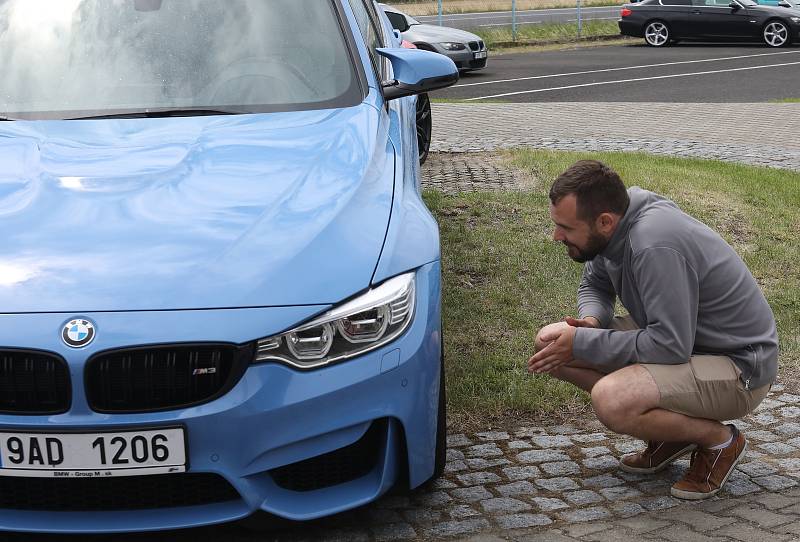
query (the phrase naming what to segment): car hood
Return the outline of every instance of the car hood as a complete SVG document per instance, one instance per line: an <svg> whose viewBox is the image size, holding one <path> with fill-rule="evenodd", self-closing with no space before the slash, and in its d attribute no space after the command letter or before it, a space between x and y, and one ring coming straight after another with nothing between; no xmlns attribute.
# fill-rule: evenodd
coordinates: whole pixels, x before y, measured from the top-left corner
<svg viewBox="0 0 800 542"><path fill-rule="evenodd" d="M0 228L3 232L0 256L0 313L33 312L77 312L303 305L336 303L368 287L384 243L393 191L393 159L379 135L379 116L374 108L366 104L346 109L249 115L148 119L12 122L0 123Z"/></svg>
<svg viewBox="0 0 800 542"><path fill-rule="evenodd" d="M404 38L410 41L418 41L422 40L430 42L444 42L451 41L460 42L477 41L482 38L469 32L458 29L425 24L417 24L411 26L407 31L402 34Z"/></svg>

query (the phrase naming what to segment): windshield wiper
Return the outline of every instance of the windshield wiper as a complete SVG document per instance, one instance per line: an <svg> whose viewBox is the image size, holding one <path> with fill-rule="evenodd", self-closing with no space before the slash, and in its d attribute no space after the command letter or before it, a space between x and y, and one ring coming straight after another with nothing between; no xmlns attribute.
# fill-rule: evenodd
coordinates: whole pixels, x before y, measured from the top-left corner
<svg viewBox="0 0 800 542"><path fill-rule="evenodd" d="M226 109L218 109L188 108L186 109L156 109L140 111L134 111L100 115L77 117L72 117L64 120L83 120L106 119L145 118L187 117L194 116L231 115L248 113L245 111Z"/></svg>

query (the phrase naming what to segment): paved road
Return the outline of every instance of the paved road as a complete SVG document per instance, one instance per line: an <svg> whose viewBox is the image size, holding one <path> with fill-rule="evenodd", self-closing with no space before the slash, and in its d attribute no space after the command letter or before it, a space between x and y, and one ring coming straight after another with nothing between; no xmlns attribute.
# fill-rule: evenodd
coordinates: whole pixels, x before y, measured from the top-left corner
<svg viewBox="0 0 800 542"><path fill-rule="evenodd" d="M613 46L534 53L520 53L490 56L487 69L465 74L457 85L435 93L433 98L473 99L478 101L487 99L514 102L678 102L682 103L761 102L781 98L800 97L800 47L774 50L756 44L739 46L704 44L680 45L659 50L642 45L638 40L631 45Z"/></svg>
<svg viewBox="0 0 800 542"><path fill-rule="evenodd" d="M442 15L442 25L463 29L483 29L502 26L510 26L512 22L512 12L508 11L498 12L470 13ZM517 24L522 25L576 21L577 17L576 7L565 8L517 11ZM590 7L581 9L581 19L586 20L615 20L619 18L620 7L616 6L608 7ZM414 17L420 22L430 24L438 24L438 15Z"/></svg>

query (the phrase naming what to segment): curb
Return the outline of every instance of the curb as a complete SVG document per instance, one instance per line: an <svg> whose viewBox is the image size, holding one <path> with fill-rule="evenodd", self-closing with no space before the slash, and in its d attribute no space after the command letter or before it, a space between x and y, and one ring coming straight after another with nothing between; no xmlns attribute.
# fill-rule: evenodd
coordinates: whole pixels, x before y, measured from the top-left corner
<svg viewBox="0 0 800 542"><path fill-rule="evenodd" d="M617 34L611 35L603 35L579 38L547 40L531 40L519 41L495 42L491 44L492 48L509 48L529 46L580 43L602 41L607 41L619 39L636 39Z"/></svg>

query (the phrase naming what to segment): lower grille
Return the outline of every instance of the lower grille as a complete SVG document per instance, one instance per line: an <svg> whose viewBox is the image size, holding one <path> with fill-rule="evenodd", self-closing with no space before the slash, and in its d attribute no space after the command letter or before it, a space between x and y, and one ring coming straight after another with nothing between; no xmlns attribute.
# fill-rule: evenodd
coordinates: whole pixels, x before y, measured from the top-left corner
<svg viewBox="0 0 800 542"><path fill-rule="evenodd" d="M209 473L183 473L146 476L102 478L50 478L0 477L0 508L5 509L43 511L113 511L193 506L238 500L241 496L222 476Z"/></svg>
<svg viewBox="0 0 800 542"><path fill-rule="evenodd" d="M376 466L381 448L382 441L386 434L386 421L379 421L373 423L361 439L350 445L319 456L271 470L270 474L278 486L293 491L310 491L332 486L351 481L366 475Z"/></svg>
<svg viewBox="0 0 800 542"><path fill-rule="evenodd" d="M253 346L241 347L234 345L202 344L198 345L169 345L126 349L103 352L93 357L87 362L85 375L87 398L92 409L99 412L132 413L184 408L213 400L227 392L240 378L253 358Z"/></svg>
<svg viewBox="0 0 800 542"><path fill-rule="evenodd" d="M69 370L65 361L56 355L43 352L4 350L0 352L0 413L27 414L54 414L66 412L69 408L71 399Z"/></svg>
<svg viewBox="0 0 800 542"><path fill-rule="evenodd" d="M487 59L483 59L473 60L469 62L469 67L473 69L476 69L485 67L487 63Z"/></svg>

